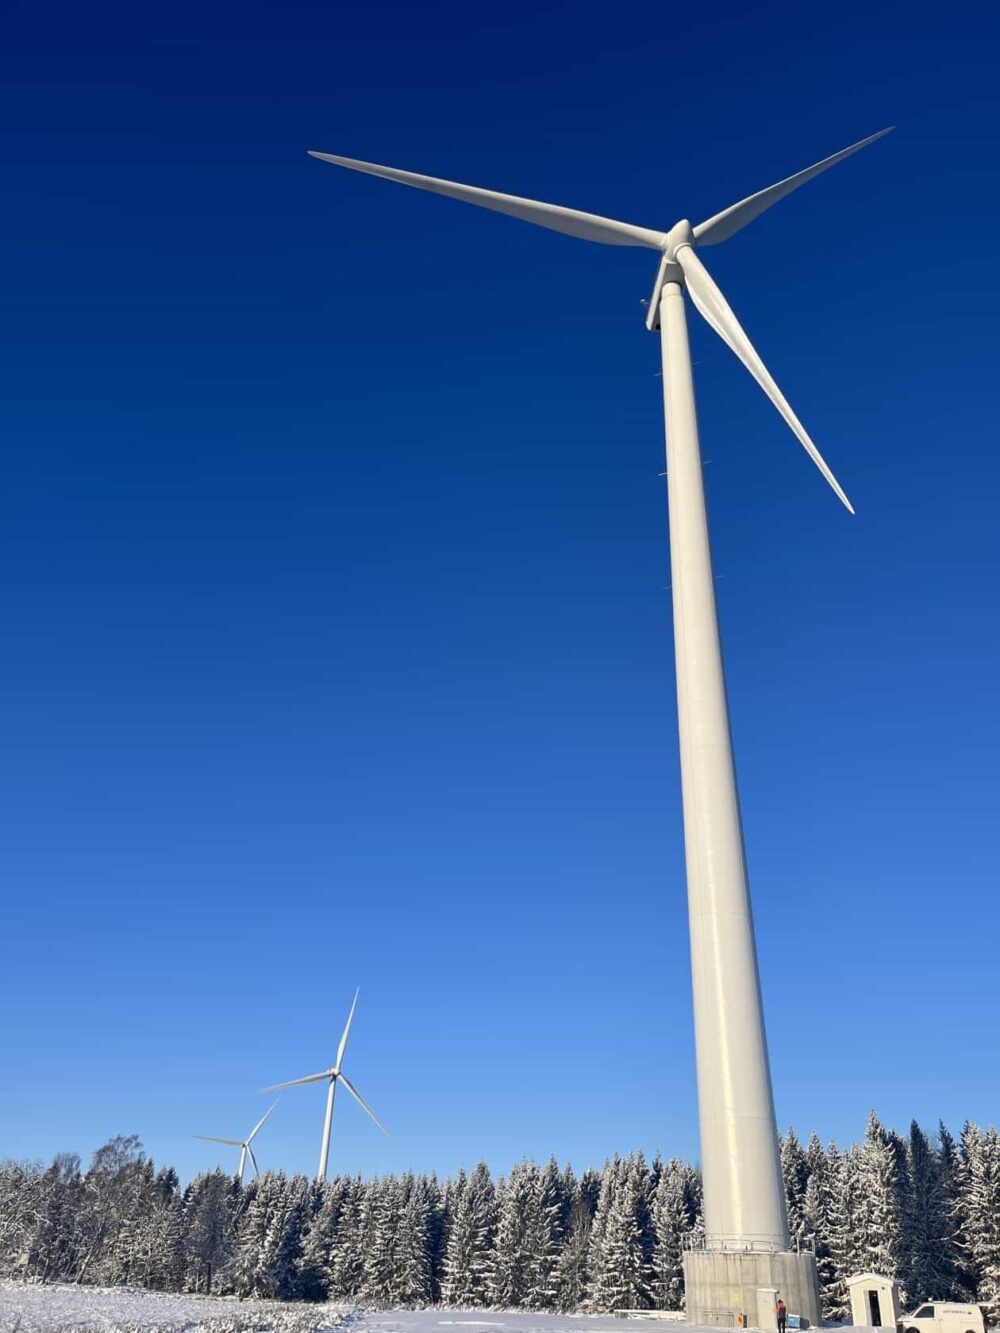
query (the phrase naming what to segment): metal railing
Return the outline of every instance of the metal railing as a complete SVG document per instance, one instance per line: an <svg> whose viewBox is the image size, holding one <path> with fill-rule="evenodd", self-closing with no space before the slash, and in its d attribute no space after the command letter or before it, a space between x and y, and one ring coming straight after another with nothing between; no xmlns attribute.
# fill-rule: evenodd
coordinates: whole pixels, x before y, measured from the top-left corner
<svg viewBox="0 0 1000 1333"><path fill-rule="evenodd" d="M684 1238L683 1247L685 1251L699 1251L703 1250L745 1253L772 1253L789 1251L799 1253L815 1253L815 1238L798 1239L790 1240L788 1245L780 1245L770 1237L747 1235L727 1235L719 1233L700 1235L696 1233L691 1233Z"/></svg>

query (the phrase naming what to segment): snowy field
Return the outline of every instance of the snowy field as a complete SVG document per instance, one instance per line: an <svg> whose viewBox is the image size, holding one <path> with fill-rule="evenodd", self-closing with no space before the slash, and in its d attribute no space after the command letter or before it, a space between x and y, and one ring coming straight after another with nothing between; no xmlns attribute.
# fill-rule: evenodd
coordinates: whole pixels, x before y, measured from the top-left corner
<svg viewBox="0 0 1000 1333"><path fill-rule="evenodd" d="M57 1284L33 1286L0 1281L0 1333L218 1333L324 1333L335 1329L348 1333L357 1319L342 1307L330 1305L312 1305L162 1293L130 1288L104 1288Z"/></svg>
<svg viewBox="0 0 1000 1333"><path fill-rule="evenodd" d="M353 1333L672 1333L697 1333L681 1321L656 1319L624 1319L611 1316L552 1314L529 1312L458 1311L435 1308L415 1311L362 1311L351 1317Z"/></svg>
<svg viewBox="0 0 1000 1333"><path fill-rule="evenodd" d="M607 1316L439 1309L374 1311L328 1304L285 1303L246 1299L167 1294L132 1288L103 1288L56 1284L31 1286L0 1280L0 1333L335 1333L472 1333L721 1333L718 1329L687 1325L682 1318L650 1319ZM840 1325L835 1333L875 1333Z"/></svg>
<svg viewBox="0 0 1000 1333"><path fill-rule="evenodd" d="M330 1305L311 1305L159 1293L137 1289L84 1287L56 1284L42 1286L0 1282L0 1333L332 1333L486 1333L664 1333L687 1326L673 1321L631 1319L627 1321L606 1316L584 1316L431 1309L419 1311L365 1311Z"/></svg>

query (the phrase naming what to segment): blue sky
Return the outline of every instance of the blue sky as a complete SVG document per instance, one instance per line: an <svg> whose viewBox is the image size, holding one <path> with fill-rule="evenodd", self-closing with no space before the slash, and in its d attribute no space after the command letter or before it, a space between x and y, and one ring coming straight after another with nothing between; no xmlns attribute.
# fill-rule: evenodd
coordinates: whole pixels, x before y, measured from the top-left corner
<svg viewBox="0 0 1000 1333"><path fill-rule="evenodd" d="M780 1123L848 1140L873 1105L890 1124L998 1116L996 580L996 8L986 5L593 5L179 4L168 7L24 5L8 8L1 62L0 585L2 589L3 1043L0 1154L42 1157L130 1131L187 1175L216 1159L191 1133L238 1134L264 1109L257 1087L328 1065L355 985L363 987L347 1069L394 1133L386 1142L350 1103L338 1108L332 1165L353 1170L438 1169L555 1153L582 1166L618 1149L697 1153L656 342L641 323L655 256L580 243L310 161L308 147L391 163L663 227L701 217L889 123L898 132L796 195L705 260L858 508L847 517L747 374L701 324L693 328L706 477ZM292 1089L260 1139L261 1163L313 1171L323 1094Z"/></svg>

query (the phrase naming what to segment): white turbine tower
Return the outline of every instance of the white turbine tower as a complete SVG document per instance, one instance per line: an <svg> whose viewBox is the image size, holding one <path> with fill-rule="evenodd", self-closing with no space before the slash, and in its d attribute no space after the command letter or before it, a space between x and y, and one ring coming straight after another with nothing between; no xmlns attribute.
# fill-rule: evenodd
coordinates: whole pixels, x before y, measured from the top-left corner
<svg viewBox="0 0 1000 1333"><path fill-rule="evenodd" d="M360 991L357 989L338 1048L334 1065L328 1069L321 1072L261 1089L266 1092L328 1080L328 1090L318 1170L317 1181L326 1180L335 1093L338 1082L342 1082L347 1090L361 1106L382 1132L388 1137L389 1132L356 1088L342 1071L342 1064Z"/></svg>
<svg viewBox="0 0 1000 1333"><path fill-rule="evenodd" d="M241 1184L243 1180L247 1156L249 1156L254 1169L255 1175L259 1176L258 1165L251 1145L253 1140L277 1105L276 1100L243 1141L210 1136L194 1135L199 1140L241 1148L238 1171L238 1178Z"/></svg>
<svg viewBox="0 0 1000 1333"><path fill-rule="evenodd" d="M589 241L657 250L660 260L648 307L647 328L661 332L667 447L671 574L703 1179L706 1249L686 1260L689 1320L732 1323L736 1311L760 1320L757 1291L780 1286L788 1305L819 1322L814 1261L790 1254L773 1101L718 626L684 300L685 288L699 313L754 377L844 505L853 512L847 497L760 358L696 251L726 240L791 192L890 131L883 130L733 205L694 227L685 219L664 231L392 168L318 152L310 155L334 164L453 198Z"/></svg>

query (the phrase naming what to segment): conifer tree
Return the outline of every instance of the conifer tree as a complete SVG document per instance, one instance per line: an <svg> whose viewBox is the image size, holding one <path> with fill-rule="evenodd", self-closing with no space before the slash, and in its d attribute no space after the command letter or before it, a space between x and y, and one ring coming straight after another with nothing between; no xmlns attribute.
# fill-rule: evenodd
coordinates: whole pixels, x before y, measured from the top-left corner
<svg viewBox="0 0 1000 1333"><path fill-rule="evenodd" d="M487 1166L481 1161L455 1194L453 1222L446 1249L442 1290L442 1302L453 1307L480 1306L488 1304L491 1285L496 1217L495 1189Z"/></svg>
<svg viewBox="0 0 1000 1333"><path fill-rule="evenodd" d="M809 1165L807 1157L794 1130L791 1126L780 1143L780 1161L785 1195L789 1237L794 1249L803 1243L805 1225L803 1216L806 1190L809 1178Z"/></svg>
<svg viewBox="0 0 1000 1333"><path fill-rule="evenodd" d="M838 1321L850 1318L850 1301L846 1281L848 1277L870 1269L867 1257L864 1192L866 1187L863 1174L861 1146L855 1144L841 1154L832 1142L828 1152L831 1179L830 1232L830 1245L836 1277L828 1290L824 1311L829 1319Z"/></svg>
<svg viewBox="0 0 1000 1333"><path fill-rule="evenodd" d="M248 1206L239 1221L234 1278L237 1295L289 1300L298 1294L298 1270L308 1202L308 1184L302 1176L289 1180L283 1173L269 1173L260 1178L250 1196Z"/></svg>
<svg viewBox="0 0 1000 1333"><path fill-rule="evenodd" d="M650 1262L649 1175L641 1154L618 1162L602 1184L590 1256L589 1307L598 1312L644 1308L650 1305Z"/></svg>
<svg viewBox="0 0 1000 1333"><path fill-rule="evenodd" d="M218 1276L232 1261L235 1238L235 1224L236 1206L240 1188L232 1177L218 1170L197 1176L186 1191L184 1205L186 1240L185 1289L210 1294L219 1287Z"/></svg>
<svg viewBox="0 0 1000 1333"><path fill-rule="evenodd" d="M405 1192L396 1243L395 1259L397 1279L394 1290L394 1301L405 1308L418 1308L428 1305L433 1299L432 1257L433 1253L432 1234L433 1193L426 1177L411 1178Z"/></svg>
<svg viewBox="0 0 1000 1333"><path fill-rule="evenodd" d="M937 1157L942 1196L951 1234L950 1259L953 1271L953 1284L949 1294L952 1300L971 1301L975 1298L975 1286L964 1241L967 1230L963 1190L964 1175L961 1157L953 1136L941 1121L937 1134Z"/></svg>
<svg viewBox="0 0 1000 1333"><path fill-rule="evenodd" d="M802 1245L813 1250L816 1260L821 1310L826 1314L837 1302L836 1291L838 1276L833 1244L834 1223L833 1218L833 1207L839 1157L834 1148L832 1161L827 1155L816 1133L811 1136L806 1152L808 1179L802 1205Z"/></svg>
<svg viewBox="0 0 1000 1333"><path fill-rule="evenodd" d="M404 1184L397 1177L385 1176L369 1182L365 1191L361 1224L364 1261L361 1295L366 1301L385 1306L393 1305L397 1277L395 1255L395 1246L402 1208L402 1195Z"/></svg>
<svg viewBox="0 0 1000 1333"><path fill-rule="evenodd" d="M527 1289L523 1300L528 1309L549 1310L554 1308L559 1290L559 1261L564 1243L571 1195L566 1179L554 1157L535 1176L536 1195L529 1219L527 1246L530 1255Z"/></svg>
<svg viewBox="0 0 1000 1333"><path fill-rule="evenodd" d="M531 1162L522 1162L515 1165L506 1179L501 1181L497 1189L497 1222L494 1246L495 1252L490 1276L489 1297L491 1304L502 1309L515 1309L525 1305L529 1288L532 1262L531 1243L534 1224L533 1214L538 1202L538 1168Z"/></svg>
<svg viewBox="0 0 1000 1333"><path fill-rule="evenodd" d="M299 1265L300 1288L305 1299L322 1300L328 1297L333 1279L333 1257L336 1236L342 1212L351 1187L349 1179L339 1175L331 1181L323 1182L313 1191L310 1220L304 1237Z"/></svg>
<svg viewBox="0 0 1000 1333"><path fill-rule="evenodd" d="M678 1311L684 1308L683 1254L697 1228L700 1201L695 1173L691 1167L675 1158L658 1165L656 1186L652 1207L654 1239L651 1286L651 1296L655 1309Z"/></svg>
<svg viewBox="0 0 1000 1333"><path fill-rule="evenodd" d="M67 1281L75 1277L80 1259L81 1239L79 1225L82 1196L82 1182L79 1157L69 1154L58 1154L45 1173L40 1194L40 1203L32 1235L28 1261L28 1270L43 1281Z"/></svg>
<svg viewBox="0 0 1000 1333"><path fill-rule="evenodd" d="M356 1298L360 1292L364 1276L364 1256L362 1220L365 1190L360 1180L356 1178L345 1183L344 1198L334 1237L329 1264L328 1295L331 1300L348 1300Z"/></svg>
<svg viewBox="0 0 1000 1333"><path fill-rule="evenodd" d="M1000 1320L1000 1135L994 1127L984 1132L974 1125L969 1125L963 1134L962 1147L964 1161L966 1230L965 1240L976 1285L977 1299L984 1309L991 1324Z"/></svg>
<svg viewBox="0 0 1000 1333"><path fill-rule="evenodd" d="M869 1116L865 1138L860 1148L857 1164L860 1175L858 1199L857 1224L858 1265L853 1272L870 1271L890 1277L899 1277L901 1264L902 1224L906 1186L905 1152L898 1137L886 1131L873 1110Z"/></svg>
<svg viewBox="0 0 1000 1333"><path fill-rule="evenodd" d="M566 1219L563 1244L560 1252L556 1275L556 1308L562 1311L576 1311L584 1305L587 1288L587 1260L599 1179L596 1172L584 1173L584 1177L577 1181L569 1167L564 1173L564 1196L566 1200Z"/></svg>
<svg viewBox="0 0 1000 1333"><path fill-rule="evenodd" d="M913 1121L910 1128L908 1147L909 1189L901 1222L904 1284L912 1301L947 1299L956 1287L955 1225L949 1200L945 1192L940 1161L923 1130Z"/></svg>

